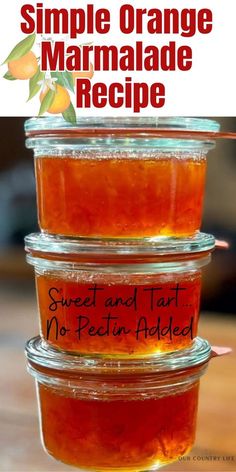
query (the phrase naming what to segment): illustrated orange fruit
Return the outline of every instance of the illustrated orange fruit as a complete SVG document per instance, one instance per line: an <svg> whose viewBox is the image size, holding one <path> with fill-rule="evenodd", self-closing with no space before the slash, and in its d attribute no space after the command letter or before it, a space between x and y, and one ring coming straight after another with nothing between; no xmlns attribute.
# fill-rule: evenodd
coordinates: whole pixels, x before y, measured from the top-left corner
<svg viewBox="0 0 236 472"><path fill-rule="evenodd" d="M76 78L87 78L91 79L92 78L94 74L94 70L93 65L94 64L90 63L89 71L76 71L72 72L74 83Z"/></svg>
<svg viewBox="0 0 236 472"><path fill-rule="evenodd" d="M55 114L63 113L69 106L70 104L70 97L68 91L62 86L58 84L55 84L56 90L55 96L51 105L47 111L48 113ZM49 89L47 86L40 94L40 100L42 103L42 101Z"/></svg>
<svg viewBox="0 0 236 472"><path fill-rule="evenodd" d="M24 80L29 79L33 77L37 71L38 67L37 59L35 55L32 51L30 51L18 59L10 61L8 64L8 69L12 76L17 79Z"/></svg>

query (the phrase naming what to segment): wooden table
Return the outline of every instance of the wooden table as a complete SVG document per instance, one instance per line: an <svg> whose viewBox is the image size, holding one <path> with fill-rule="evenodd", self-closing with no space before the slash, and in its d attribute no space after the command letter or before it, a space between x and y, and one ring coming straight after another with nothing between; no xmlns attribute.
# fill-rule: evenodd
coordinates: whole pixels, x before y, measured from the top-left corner
<svg viewBox="0 0 236 472"><path fill-rule="evenodd" d="M0 437L0 470L6 472L64 472L76 470L55 461L45 454L40 443L36 399L33 379L26 373L24 353L23 354L25 340L37 334L37 314L35 296L24 291L16 290L12 287L10 291L6 289L1 291L0 315L1 319L0 344L1 361L0 374L0 416L1 420ZM236 393L235 366L236 355L234 351L231 355L212 360L207 373L202 380L201 385L197 435L194 449L186 458L166 467L164 471L208 471L215 472L236 471L236 429L235 406ZM209 316L201 314L200 334L209 339L213 345L226 345L235 348L235 321L225 316Z"/></svg>

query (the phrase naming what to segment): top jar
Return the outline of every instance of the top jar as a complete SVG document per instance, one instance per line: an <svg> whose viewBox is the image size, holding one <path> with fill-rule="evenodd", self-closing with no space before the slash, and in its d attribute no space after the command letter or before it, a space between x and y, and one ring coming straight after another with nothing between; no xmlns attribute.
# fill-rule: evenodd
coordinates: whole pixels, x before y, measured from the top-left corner
<svg viewBox="0 0 236 472"><path fill-rule="evenodd" d="M190 236L200 229L202 216L207 152L214 147L214 139L208 137L219 131L219 124L211 120L191 118L108 118L89 118L77 118L77 123L73 125L66 122L61 118L39 118L27 120L25 126L27 138L26 147L34 149L39 224L42 231L53 234L78 237L131 238L158 237L183 237Z"/></svg>

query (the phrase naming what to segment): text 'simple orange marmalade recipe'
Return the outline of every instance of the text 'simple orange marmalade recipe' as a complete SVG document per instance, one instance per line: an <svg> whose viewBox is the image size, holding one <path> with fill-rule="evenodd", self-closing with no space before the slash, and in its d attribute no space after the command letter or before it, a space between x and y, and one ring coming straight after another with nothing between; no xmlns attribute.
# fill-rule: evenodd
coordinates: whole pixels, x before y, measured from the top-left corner
<svg viewBox="0 0 236 472"><path fill-rule="evenodd" d="M53 41L43 38L41 44L41 71L88 71L91 61L94 66L94 71L104 72L104 82L91 82L89 78L76 78L76 105L77 109L86 108L103 108L107 107L129 109L136 113L149 106L155 109L164 107L166 100L166 88L163 82L148 83L143 81L143 76L140 82L133 80L132 72L165 71L163 72L178 71L186 72L192 69L193 57L192 44L187 42L195 36L208 36L213 30L213 12L209 9L184 8L180 9L136 8L131 4L121 5L119 9L97 8L91 3L82 8L55 8L51 9L44 7L43 3L32 5L27 3L21 7L21 29L24 34L31 34L54 35L59 34L69 35L71 40L76 39L78 43L66 45L61 39ZM156 42L159 35L169 35L171 40L164 45L148 44L139 39L141 35L146 33ZM92 35L96 34L101 36L101 44L78 44L82 34ZM128 73L120 82L111 82L106 75L107 71ZM124 43L120 45L112 44L116 36L124 37ZM130 35L136 35L137 41L130 43ZM183 45L183 38L187 41Z"/></svg>

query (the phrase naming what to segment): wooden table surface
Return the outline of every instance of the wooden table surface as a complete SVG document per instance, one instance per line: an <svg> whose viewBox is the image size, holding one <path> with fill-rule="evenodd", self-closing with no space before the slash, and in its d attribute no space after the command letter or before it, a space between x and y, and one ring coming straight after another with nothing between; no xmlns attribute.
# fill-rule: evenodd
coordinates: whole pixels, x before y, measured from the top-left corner
<svg viewBox="0 0 236 472"><path fill-rule="evenodd" d="M1 356L0 379L0 417L1 421L0 436L0 470L6 472L67 472L76 470L55 461L45 454L40 443L36 399L33 379L26 373L24 353L24 344L27 339L37 334L37 312L34 294L11 288L11 292L4 288L0 292L0 350ZM206 374L201 382L197 435L194 449L186 458L164 468L165 472L184 471L208 471L215 472L236 471L236 417L235 413L236 393L235 366L236 350L230 355L212 360ZM224 316L209 316L201 314L200 334L208 339L214 345L224 345L236 348L235 322L232 318Z"/></svg>

